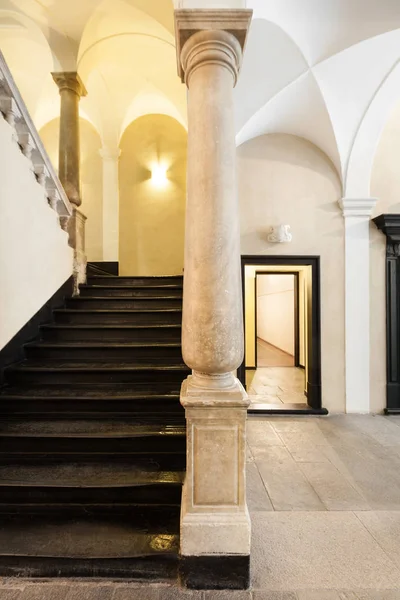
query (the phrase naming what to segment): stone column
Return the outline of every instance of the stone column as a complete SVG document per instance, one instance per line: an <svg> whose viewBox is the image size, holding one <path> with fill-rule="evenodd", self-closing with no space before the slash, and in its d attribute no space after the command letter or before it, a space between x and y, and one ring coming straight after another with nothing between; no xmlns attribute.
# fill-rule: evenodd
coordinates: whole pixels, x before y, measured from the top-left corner
<svg viewBox="0 0 400 600"><path fill-rule="evenodd" d="M372 211L376 203L376 198L343 198L340 203L345 221L345 323L346 413L370 413L370 274L369 270L370 240L369 232Z"/></svg>
<svg viewBox="0 0 400 600"><path fill-rule="evenodd" d="M118 261L119 253L119 173L118 169L119 165L119 159L121 152L119 148L114 148L104 147L100 150L100 154L103 160L103 261Z"/></svg>
<svg viewBox="0 0 400 600"><path fill-rule="evenodd" d="M51 74L59 89L61 98L60 119L59 150L59 167L58 172L59 178L73 207L73 215L69 218L62 218L62 226L69 232L69 244L74 250L74 263L73 267L74 283L74 293L79 294L79 283L86 283L86 259L84 243L85 235L85 225L86 217L78 208L82 202L80 188L80 147L79 124L79 105L80 97L86 95L86 91L81 80L76 72L59 72Z"/></svg>
<svg viewBox="0 0 400 600"><path fill-rule="evenodd" d="M251 10L181 10L175 12L179 72L188 89L188 156L182 339L183 357L193 374L182 384L181 402L185 408L187 423L187 472L183 495L181 523L181 548L184 575L189 586L227 587L226 573L229 587L247 587L249 574L250 522L246 502L245 477L245 429L248 401L245 391L233 373L243 361L243 332L242 295L240 271L240 237L236 174L236 151L234 121L233 90L238 77L246 35L251 19Z"/></svg>
<svg viewBox="0 0 400 600"><path fill-rule="evenodd" d="M51 74L59 89L61 99L60 118L59 149L59 177L71 203L78 207L81 205L80 182L80 147L79 124L79 105L80 97L86 95L86 91L77 73L75 72L59 72Z"/></svg>

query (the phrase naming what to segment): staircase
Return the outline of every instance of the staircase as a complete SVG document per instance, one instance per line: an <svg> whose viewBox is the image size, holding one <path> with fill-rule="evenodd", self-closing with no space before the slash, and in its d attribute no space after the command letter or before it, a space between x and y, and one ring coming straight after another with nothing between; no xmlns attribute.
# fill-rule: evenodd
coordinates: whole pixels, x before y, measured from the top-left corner
<svg viewBox="0 0 400 600"><path fill-rule="evenodd" d="M54 311L54 322L41 326L40 339L25 345L26 360L5 370L6 385L0 392L0 576L60 576L123 577L158 580L176 578L178 562L180 502L186 455L186 441L184 413L179 401L180 384L189 372L181 357L182 277L114 277L93 268L78 297L67 298L64 307Z"/></svg>

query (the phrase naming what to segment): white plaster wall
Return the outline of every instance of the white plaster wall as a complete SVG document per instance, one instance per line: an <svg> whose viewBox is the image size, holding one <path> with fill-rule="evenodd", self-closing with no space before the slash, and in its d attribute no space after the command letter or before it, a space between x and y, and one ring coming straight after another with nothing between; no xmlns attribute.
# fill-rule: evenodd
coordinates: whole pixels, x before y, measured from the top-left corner
<svg viewBox="0 0 400 600"><path fill-rule="evenodd" d="M238 148L238 177L241 218L241 254L268 255L320 255L321 261L322 394L324 406L333 412L345 411L344 364L345 351L344 344L344 222L337 200L341 197L341 185L335 168L326 156L315 146L301 138L280 134L259 136ZM269 226L279 224L290 224L294 240L288 244L272 244L267 241Z"/></svg>
<svg viewBox="0 0 400 600"><path fill-rule="evenodd" d="M371 328L370 341L370 399L372 412L380 412L386 405L386 319L385 270L386 238L371 221L370 230L370 324ZM372 173L371 186L371 196L379 199L373 213L373 217L383 213L400 213L400 102L390 116L382 135L376 154Z"/></svg>
<svg viewBox="0 0 400 600"><path fill-rule="evenodd" d="M272 275L266 274L257 276L257 336L267 342L289 354L294 355L294 275Z"/></svg>
<svg viewBox="0 0 400 600"><path fill-rule="evenodd" d="M0 119L0 304L0 348L4 347L9 341L61 286L72 274L73 251L68 245L67 234L60 228L57 214L48 205L43 186L38 184L30 168L31 164L23 155L18 146L12 139L12 130L2 117Z"/></svg>

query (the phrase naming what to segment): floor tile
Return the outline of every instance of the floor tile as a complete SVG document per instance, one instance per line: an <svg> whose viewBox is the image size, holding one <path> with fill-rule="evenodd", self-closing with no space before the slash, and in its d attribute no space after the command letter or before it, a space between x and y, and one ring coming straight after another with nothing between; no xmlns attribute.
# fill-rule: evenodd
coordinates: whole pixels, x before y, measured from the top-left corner
<svg viewBox="0 0 400 600"><path fill-rule="evenodd" d="M18 596L18 600L65 600L67 595L70 590L70 583L64 585L50 584L27 584L23 592Z"/></svg>
<svg viewBox="0 0 400 600"><path fill-rule="evenodd" d="M206 591L204 594L204 600L251 600L251 591L229 590L222 590L220 591L214 590L212 591Z"/></svg>
<svg viewBox="0 0 400 600"><path fill-rule="evenodd" d="M250 511L263 511L274 510L256 464L252 463L247 465L246 495L248 507Z"/></svg>
<svg viewBox="0 0 400 600"><path fill-rule="evenodd" d="M253 449L256 447L262 447L278 445L284 445L280 437L272 427L269 421L251 418L247 420L247 440L253 454L254 456Z"/></svg>
<svg viewBox="0 0 400 600"><path fill-rule="evenodd" d="M69 591L67 595L65 600L111 600L113 596L115 588L113 585L105 586L89 584L90 585L82 585L72 586Z"/></svg>
<svg viewBox="0 0 400 600"><path fill-rule="evenodd" d="M327 510L293 458L287 452L287 456L283 455L282 459L278 462L275 451L275 457L273 456L268 460L258 460L256 457L256 463L273 506L275 510L282 511ZM286 451L284 449L279 449L275 448L274 450Z"/></svg>
<svg viewBox="0 0 400 600"><path fill-rule="evenodd" d="M253 538L252 551L253 585L255 589L287 590L306 589L343 589L347 590L364 589L392 589L400 586L400 571L369 533L353 512L303 512L300 519L298 513L266 512L252 514L252 524Z"/></svg>
<svg viewBox="0 0 400 600"><path fill-rule="evenodd" d="M302 590L297 592L298 600L340 600L339 593L334 590Z"/></svg>
<svg viewBox="0 0 400 600"><path fill-rule="evenodd" d="M357 512L356 514L362 523L388 555L391 559L400 569L400 512L396 511L380 511L378 512Z"/></svg>
<svg viewBox="0 0 400 600"><path fill-rule="evenodd" d="M253 595L254 600L297 600L298 598L297 594L294 592L267 591L255 591Z"/></svg>
<svg viewBox="0 0 400 600"><path fill-rule="evenodd" d="M0 600L18 600L21 596L21 591L20 589L12 588L0 588Z"/></svg>
<svg viewBox="0 0 400 600"><path fill-rule="evenodd" d="M340 472L331 463L303 463L298 466L312 486L316 493L328 510L369 510L370 508L366 501Z"/></svg>

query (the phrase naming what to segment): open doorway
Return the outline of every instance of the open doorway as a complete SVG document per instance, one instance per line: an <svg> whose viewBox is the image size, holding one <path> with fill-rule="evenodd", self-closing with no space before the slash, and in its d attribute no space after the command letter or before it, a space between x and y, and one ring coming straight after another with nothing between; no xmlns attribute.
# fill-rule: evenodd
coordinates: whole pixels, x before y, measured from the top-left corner
<svg viewBox="0 0 400 600"><path fill-rule="evenodd" d="M238 371L238 376L248 391L251 401L249 413L311 413L326 414L326 410L321 408L321 383L319 257L292 257L242 256L243 295L245 332L245 355L243 363Z"/></svg>
<svg viewBox="0 0 400 600"><path fill-rule="evenodd" d="M299 366L299 348L298 273L278 273L261 271L256 273L255 282L255 296L256 306L255 315L256 321L255 326L256 332L255 339L256 343L255 354L256 358L255 363L256 368L275 367L292 367Z"/></svg>

